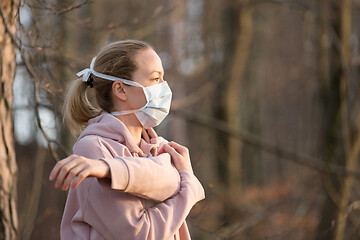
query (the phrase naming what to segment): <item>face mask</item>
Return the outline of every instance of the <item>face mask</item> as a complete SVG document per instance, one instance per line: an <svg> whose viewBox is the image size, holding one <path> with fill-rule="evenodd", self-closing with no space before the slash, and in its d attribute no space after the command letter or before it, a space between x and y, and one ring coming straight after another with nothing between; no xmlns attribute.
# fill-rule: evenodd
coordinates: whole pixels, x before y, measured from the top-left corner
<svg viewBox="0 0 360 240"><path fill-rule="evenodd" d="M154 127L159 125L168 114L170 109L171 101L172 97L172 93L170 88L166 81L160 83L149 87L145 87L140 84L136 82L112 76L96 72L93 68L96 58L95 56L92 61L89 70L88 68L81 71L77 74L78 77L83 76L83 81L88 82L90 74L94 74L97 77L113 81L120 81L128 85L142 88L146 98L147 102L142 108L133 110L128 110L110 113L115 116L120 115L124 115L128 114L135 113L137 118L144 128L149 128Z"/></svg>

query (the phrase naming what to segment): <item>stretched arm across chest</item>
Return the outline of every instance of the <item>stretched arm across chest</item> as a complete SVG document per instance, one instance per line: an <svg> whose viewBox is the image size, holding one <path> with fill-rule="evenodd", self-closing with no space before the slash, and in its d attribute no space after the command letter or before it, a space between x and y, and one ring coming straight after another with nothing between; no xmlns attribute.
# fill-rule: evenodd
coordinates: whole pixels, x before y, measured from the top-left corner
<svg viewBox="0 0 360 240"><path fill-rule="evenodd" d="M77 187L85 177L97 177L98 181L103 187L126 192L140 197L152 199L158 201L162 201L172 196L178 192L180 187L180 177L178 173L171 163L170 155L166 153L153 157L118 157L114 158L110 151L104 145L97 136L89 136L78 141L74 148L74 154L56 164L50 175L51 180L58 176L55 184L58 188L63 181L63 190L67 190L71 183L72 188Z"/></svg>

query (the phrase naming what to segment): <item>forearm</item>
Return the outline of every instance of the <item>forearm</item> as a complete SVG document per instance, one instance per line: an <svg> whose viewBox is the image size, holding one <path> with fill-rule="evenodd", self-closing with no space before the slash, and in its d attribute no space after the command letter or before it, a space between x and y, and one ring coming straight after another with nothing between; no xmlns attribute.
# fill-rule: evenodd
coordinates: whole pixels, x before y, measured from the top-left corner
<svg viewBox="0 0 360 240"><path fill-rule="evenodd" d="M101 159L108 164L110 169L111 183L111 189L120 190L126 192L145 198L149 198L158 201L162 201L174 195L179 191L180 183L180 177L176 169L172 166L170 156L166 154L161 155L153 158L123 157L119 157L112 159Z"/></svg>
<svg viewBox="0 0 360 240"><path fill-rule="evenodd" d="M192 207L199 201L205 198L205 193L203 188L197 178L191 173L185 170L180 170L181 180L181 185L179 193L173 197L146 210L143 214L143 218L148 219L143 221L152 226L148 229L146 233L149 239L170 239L180 227L183 223L188 215Z"/></svg>
<svg viewBox="0 0 360 240"><path fill-rule="evenodd" d="M179 229L184 222L194 204L204 198L204 191L200 183L194 175L184 170L180 171L181 178L180 191L173 197L146 209L143 205L141 200L126 194L118 194L114 191L104 191L94 185L90 194L85 217L86 222L97 229L104 236L108 236L109 239L115 238L121 235L125 239L170 239ZM104 200L115 196L120 197L110 208L108 203L102 204Z"/></svg>

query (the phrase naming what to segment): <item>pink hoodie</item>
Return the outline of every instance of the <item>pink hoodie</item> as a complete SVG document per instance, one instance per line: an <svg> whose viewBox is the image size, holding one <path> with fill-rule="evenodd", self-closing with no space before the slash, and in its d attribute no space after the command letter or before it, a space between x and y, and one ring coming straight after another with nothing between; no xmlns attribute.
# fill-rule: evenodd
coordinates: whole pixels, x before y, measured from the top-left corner
<svg viewBox="0 0 360 240"><path fill-rule="evenodd" d="M102 159L110 166L111 179L99 179L92 177L86 178L76 189L70 189L67 199L61 224L61 239L67 240L84 239L124 239L128 240L133 239L191 239L185 220L194 204L204 198L204 191L196 176L185 170L177 171L171 163L171 156L167 153L157 155L157 151L167 141L160 137L151 139L150 144L141 139L140 148L136 144L126 126L119 120L108 113L102 112L99 116L89 120L88 125L78 139L73 148L75 154L95 159ZM140 150L144 151L145 157L137 157Z"/></svg>

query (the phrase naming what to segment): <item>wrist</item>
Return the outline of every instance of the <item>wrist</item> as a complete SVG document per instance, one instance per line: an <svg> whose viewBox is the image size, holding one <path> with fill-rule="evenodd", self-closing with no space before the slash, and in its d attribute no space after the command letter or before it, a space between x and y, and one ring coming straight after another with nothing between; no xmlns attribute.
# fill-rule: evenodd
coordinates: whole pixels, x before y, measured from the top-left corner
<svg viewBox="0 0 360 240"><path fill-rule="evenodd" d="M106 168L105 173L105 178L111 178L110 169L109 165L107 163L103 162L105 165L105 170Z"/></svg>
<svg viewBox="0 0 360 240"><path fill-rule="evenodd" d="M99 175L103 178L111 178L110 168L108 164L104 161L103 160L99 160L100 165L99 169L100 171Z"/></svg>
<svg viewBox="0 0 360 240"><path fill-rule="evenodd" d="M178 169L179 173L181 171L186 171L192 174L194 174L192 169L190 168L191 169L187 168L180 168Z"/></svg>

